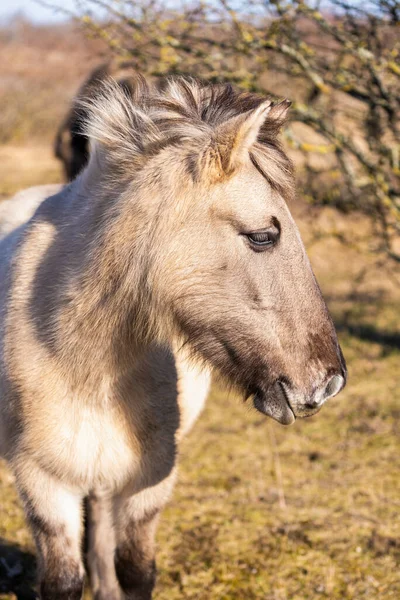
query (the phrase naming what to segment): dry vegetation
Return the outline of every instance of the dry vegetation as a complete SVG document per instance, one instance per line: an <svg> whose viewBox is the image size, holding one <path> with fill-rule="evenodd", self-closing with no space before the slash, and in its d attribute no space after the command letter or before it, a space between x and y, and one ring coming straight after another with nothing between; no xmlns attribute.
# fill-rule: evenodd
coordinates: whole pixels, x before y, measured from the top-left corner
<svg viewBox="0 0 400 600"><path fill-rule="evenodd" d="M392 263L367 251L375 245L370 221L358 214L344 216L331 207L313 208L300 201L293 208L307 244L312 263L337 324L349 369L349 386L318 415L286 429L268 421L216 387L199 422L182 448L180 481L159 529L159 578L156 594L157 600L313 600L324 597L333 600L394 600L400 598L400 489L399 466L400 442L400 286L400 274ZM75 89L87 72L104 57L105 46L97 40L88 41L73 27L39 30L20 22L0 34L1 69L0 74L0 195L4 196L31 184L60 180L61 170L51 154L53 135ZM0 600L33 598L34 561L32 544L8 470L0 468ZM285 89L284 73L275 79Z"/></svg>

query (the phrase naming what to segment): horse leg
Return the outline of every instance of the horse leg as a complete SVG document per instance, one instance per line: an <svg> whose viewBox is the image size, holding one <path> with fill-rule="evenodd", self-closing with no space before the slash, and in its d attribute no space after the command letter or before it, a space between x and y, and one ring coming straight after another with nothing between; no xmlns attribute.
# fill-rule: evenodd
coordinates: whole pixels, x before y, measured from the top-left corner
<svg viewBox="0 0 400 600"><path fill-rule="evenodd" d="M115 535L111 510L111 502L109 498L92 492L87 499L87 540L88 544L87 563L92 594L95 600L121 600L121 591L116 576L114 563L115 541Z"/></svg>
<svg viewBox="0 0 400 600"><path fill-rule="evenodd" d="M172 490L175 477L174 471L170 476L156 485L128 497L116 496L114 505L116 522L117 544L115 555L115 567L118 580L123 591L125 600L151 600L156 578L155 545L155 535L160 511L166 502Z"/></svg>
<svg viewBox="0 0 400 600"><path fill-rule="evenodd" d="M82 596L84 583L84 571L81 554L82 518L82 497L68 489L34 465L25 464L23 469L17 469L16 476L17 484L24 507L27 520L30 525L36 543L38 554L38 571L41 600L80 600Z"/></svg>
<svg viewBox="0 0 400 600"><path fill-rule="evenodd" d="M134 516L130 516L125 523L125 531L119 538L115 555L115 566L117 577L124 594L125 600L151 600L156 578L155 547L154 540L157 523L157 513L150 515L139 520L134 518Z"/></svg>

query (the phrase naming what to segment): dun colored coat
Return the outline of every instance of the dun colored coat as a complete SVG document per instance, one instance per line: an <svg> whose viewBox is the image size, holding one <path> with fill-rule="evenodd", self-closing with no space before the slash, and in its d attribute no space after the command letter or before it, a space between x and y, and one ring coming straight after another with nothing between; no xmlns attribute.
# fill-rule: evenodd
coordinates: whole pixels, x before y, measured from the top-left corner
<svg viewBox="0 0 400 600"><path fill-rule="evenodd" d="M79 600L82 596L84 573L81 551L84 497L88 497L90 581L96 600L150 600L155 580L154 537L158 515L171 493L175 478L178 443L200 411L209 387L209 369L214 368L262 412L284 424L317 412L326 399L338 393L345 383L346 373L336 334L286 202L293 194L292 168L276 137L288 111L288 102L275 105L256 95L234 92L230 86L205 86L181 79L169 80L161 91L150 89L139 76L129 94L110 81L86 107L90 115L85 131L92 144L88 167L68 186L33 188L0 205L0 448L13 472L38 549L41 600Z"/></svg>

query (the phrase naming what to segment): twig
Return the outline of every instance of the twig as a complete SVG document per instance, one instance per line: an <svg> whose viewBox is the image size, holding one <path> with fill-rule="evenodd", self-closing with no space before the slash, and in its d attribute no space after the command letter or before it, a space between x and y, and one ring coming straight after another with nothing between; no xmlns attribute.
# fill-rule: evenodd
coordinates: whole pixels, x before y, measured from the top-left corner
<svg viewBox="0 0 400 600"><path fill-rule="evenodd" d="M284 492L283 481L281 466L279 450L277 446L275 435L272 424L268 422L268 429L271 446L272 450L273 458L273 463L278 487L279 505L282 510L286 510L287 506Z"/></svg>

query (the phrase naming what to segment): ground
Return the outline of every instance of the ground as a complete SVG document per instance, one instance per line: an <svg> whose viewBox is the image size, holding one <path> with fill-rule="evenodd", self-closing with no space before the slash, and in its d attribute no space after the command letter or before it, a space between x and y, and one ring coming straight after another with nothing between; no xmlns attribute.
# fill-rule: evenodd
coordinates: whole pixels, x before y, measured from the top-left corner
<svg viewBox="0 0 400 600"><path fill-rule="evenodd" d="M215 385L204 412L181 449L179 481L173 497L162 518L158 534L158 559L159 575L155 596L159 600L310 600L326 598L333 600L388 600L400 598L400 487L399 466L400 444L400 323L399 318L400 288L395 282L396 273L390 265L380 264L365 251L370 243L367 226L357 217L344 217L328 210L309 213L301 203L294 207L316 274L336 322L350 374L346 391L328 403L318 415L285 428L266 419ZM33 598L34 551L8 469L0 466L0 600ZM33 183L57 181L61 174L47 144L0 146L0 197ZM352 246L338 242L345 234ZM336 234L326 238L321 232Z"/></svg>

